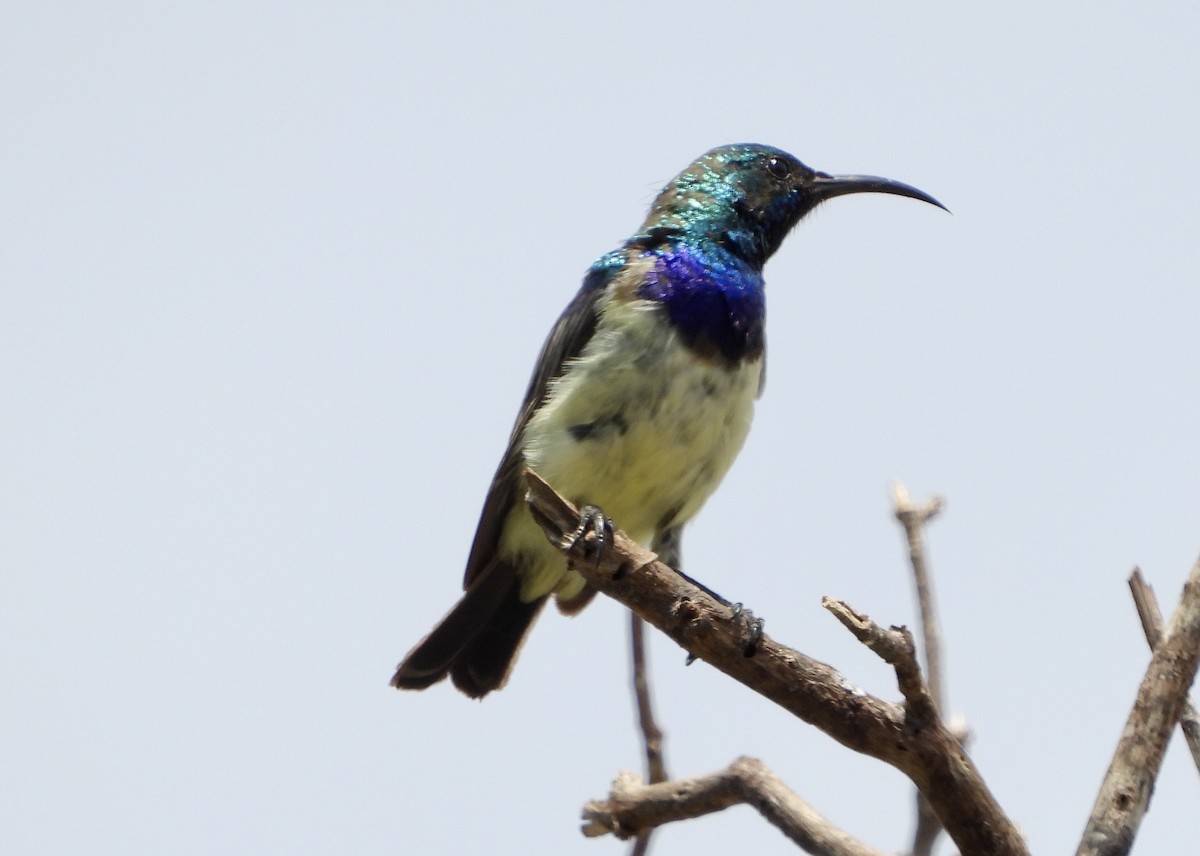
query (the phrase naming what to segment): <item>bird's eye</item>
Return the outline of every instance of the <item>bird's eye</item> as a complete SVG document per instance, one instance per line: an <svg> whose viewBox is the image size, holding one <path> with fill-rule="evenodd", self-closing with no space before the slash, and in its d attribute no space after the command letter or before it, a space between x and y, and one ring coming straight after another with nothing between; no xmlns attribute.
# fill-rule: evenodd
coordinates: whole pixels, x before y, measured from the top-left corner
<svg viewBox="0 0 1200 856"><path fill-rule="evenodd" d="M791 170L790 166L784 158L777 156L770 156L766 162L766 166L771 175L777 179L785 179L791 176Z"/></svg>

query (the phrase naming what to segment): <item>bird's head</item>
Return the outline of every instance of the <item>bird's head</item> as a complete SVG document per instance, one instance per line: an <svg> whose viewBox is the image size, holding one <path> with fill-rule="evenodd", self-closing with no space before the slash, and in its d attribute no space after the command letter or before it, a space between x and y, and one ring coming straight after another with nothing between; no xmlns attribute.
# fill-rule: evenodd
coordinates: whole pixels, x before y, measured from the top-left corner
<svg viewBox="0 0 1200 856"><path fill-rule="evenodd" d="M711 149L668 183L653 203L641 233L655 240L670 237L714 241L752 264L761 265L776 251L790 230L820 202L841 195L866 192L888 193L917 199L944 208L937 200L912 186L880 177L855 175L834 176L813 170L788 153L772 147L755 144L734 144Z"/></svg>

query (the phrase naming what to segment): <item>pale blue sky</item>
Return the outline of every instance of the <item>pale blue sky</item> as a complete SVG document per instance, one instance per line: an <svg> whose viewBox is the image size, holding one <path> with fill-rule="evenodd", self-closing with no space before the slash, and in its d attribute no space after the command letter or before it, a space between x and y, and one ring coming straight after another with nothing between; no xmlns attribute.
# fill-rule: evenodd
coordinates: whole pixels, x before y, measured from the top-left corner
<svg viewBox="0 0 1200 856"><path fill-rule="evenodd" d="M886 488L893 478L949 501L930 538L946 641L951 710L971 723L979 769L1038 854L1073 851L1148 658L1124 580L1139 562L1169 609L1200 546L1200 403L1196 349L1200 132L1195 5L691 3L573 5L10 3L0 33L0 484L0 836L11 853L624 853L627 845L579 837L577 811L622 768L641 768L627 685L623 612L603 598L576 620L548 613L531 636L509 687L479 705L445 687L403 695L386 686L396 661L453 602L481 503L542 339L590 262L632 232L659 186L706 148L736 140L776 144L824 171L883 174L934 193L954 214L889 196L837 199L804 222L768 267L770 379L744 454L685 540L688 572L765 616L769 634L833 664L865 689L894 699L894 677L818 606L822 595L842 597L884 624L913 622L909 579ZM656 637L653 661L670 771L683 777L716 769L742 753L759 756L816 807L876 847L899 851L910 839L912 789L898 773L845 750ZM1193 851L1197 779L1181 744L1172 746L1137 851L1172 856ZM747 808L664 830L655 852L788 852L785 841Z"/></svg>

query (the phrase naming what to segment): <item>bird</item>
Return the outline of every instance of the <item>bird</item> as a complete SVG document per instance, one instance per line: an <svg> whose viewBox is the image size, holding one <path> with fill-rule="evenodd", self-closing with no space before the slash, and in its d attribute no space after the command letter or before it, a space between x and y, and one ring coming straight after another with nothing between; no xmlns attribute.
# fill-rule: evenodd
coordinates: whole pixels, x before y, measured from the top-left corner
<svg viewBox="0 0 1200 856"><path fill-rule="evenodd" d="M745 442L765 378L765 294L763 268L795 225L821 202L843 195L872 192L912 198L946 209L938 200L912 186L876 176L829 174L812 169L785 151L766 145L745 143L720 146L705 153L667 183L654 200L640 229L618 248L601 256L587 271L578 292L555 323L540 352L504 454L488 490L467 561L461 599L401 661L390 683L398 689L422 690L448 677L467 696L479 699L505 684L528 631L551 596L562 613L573 616L596 594L547 539L526 507L522 473L531 467L568 499L601 512L674 569L681 564L681 531L718 486Z"/></svg>

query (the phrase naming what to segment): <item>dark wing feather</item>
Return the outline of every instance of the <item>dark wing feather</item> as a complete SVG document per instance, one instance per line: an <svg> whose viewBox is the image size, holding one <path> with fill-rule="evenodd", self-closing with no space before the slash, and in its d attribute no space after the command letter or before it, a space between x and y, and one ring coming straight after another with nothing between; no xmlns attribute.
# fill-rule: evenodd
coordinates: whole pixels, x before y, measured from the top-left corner
<svg viewBox="0 0 1200 856"><path fill-rule="evenodd" d="M521 436L532 415L544 400L551 382L562 374L568 361L580 355L595 330L598 316L598 302L608 284L620 269L624 257L609 253L594 265L585 277L579 291L561 315L543 346L510 437L508 447L494 476L483 507L464 576L464 589L468 588L489 564L498 545L504 521L517 498L524 494L518 490L525 459L520 448Z"/></svg>

